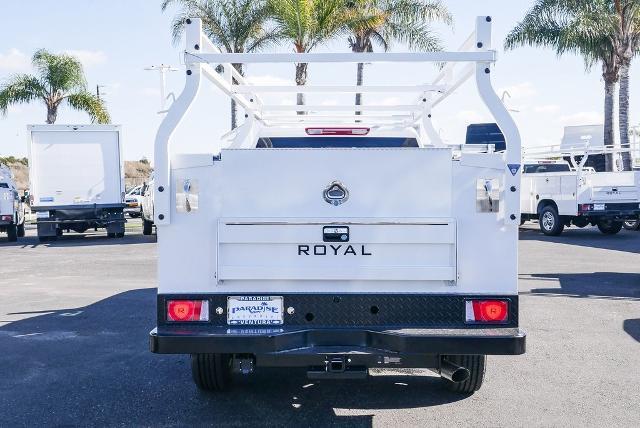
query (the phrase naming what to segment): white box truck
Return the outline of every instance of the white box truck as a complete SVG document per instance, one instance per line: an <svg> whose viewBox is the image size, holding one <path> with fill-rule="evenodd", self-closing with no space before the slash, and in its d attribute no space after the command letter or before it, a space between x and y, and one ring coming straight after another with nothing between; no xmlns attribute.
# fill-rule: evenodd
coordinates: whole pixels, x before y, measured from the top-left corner
<svg viewBox="0 0 640 428"><path fill-rule="evenodd" d="M5 232L9 242L16 242L17 238L25 236L25 221L24 196L19 196L18 190L15 183L12 172L8 166L0 163L0 232Z"/></svg>
<svg viewBox="0 0 640 428"><path fill-rule="evenodd" d="M109 237L123 237L125 232L124 204L124 181L121 152L121 128L117 125L90 125L28 125L29 139L29 160L31 210L36 212L38 238L43 241L54 239L65 231L73 231L82 233L89 229L105 228Z"/></svg>
<svg viewBox="0 0 640 428"><path fill-rule="evenodd" d="M305 367L311 379L351 379L366 376L369 368L419 367L433 369L450 389L468 394L479 389L484 379L486 355L517 355L525 352L525 334L518 326L517 254L518 250L520 139L515 123L492 88L490 77L496 57L491 47L491 17L478 17L475 31L459 52L398 53L228 54L218 52L203 32L200 19L187 20L185 90L170 108L159 129L155 143L154 222L158 230L158 269L157 326L150 334L151 352L190 354L193 380L200 389L225 389L234 373L248 374L260 367ZM267 62L292 64L299 63L387 63L404 75L400 84L391 77L384 85L280 86L252 86L233 69L232 63L257 64ZM222 150L203 154L180 154L180 141L171 137L207 79L245 108L246 120ZM498 154L493 145L445 146L431 122L432 110L472 75L479 94L505 136L506 150ZM266 102L265 92L294 95L298 93L346 94L351 101L354 93L410 94L411 103L285 105ZM426 62L443 64L434 81L406 72L407 67ZM222 64L226 74L215 72L216 64Z"/></svg>

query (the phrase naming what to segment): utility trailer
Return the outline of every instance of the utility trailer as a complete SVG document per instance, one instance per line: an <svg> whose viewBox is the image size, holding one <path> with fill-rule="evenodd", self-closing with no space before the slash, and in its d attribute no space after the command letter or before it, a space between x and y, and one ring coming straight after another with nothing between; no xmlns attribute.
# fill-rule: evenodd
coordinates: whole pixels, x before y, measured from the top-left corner
<svg viewBox="0 0 640 428"><path fill-rule="evenodd" d="M517 248L519 218L520 138L517 128L489 81L496 55L491 48L491 18L483 16L476 20L476 29L458 52L415 53L221 54L203 34L200 19L186 20L186 86L161 123L155 142L154 219L158 232L158 272L157 327L150 332L150 350L155 353L190 354L193 380L201 389L218 390L227 387L233 374L248 374L261 366L305 367L311 379L366 378L369 368L419 367L436 371L450 389L468 394L481 388L487 355L513 355L525 353L525 333L518 327ZM392 63L401 69L416 63L442 63L442 69L433 82L407 85L258 86L249 84L230 64L287 63L357 63ZM180 154L180 142L171 137L200 91L204 79L212 82L246 110L246 122L232 133L227 147L215 153ZM506 150L499 154L487 145L444 145L431 122L432 111L469 77L474 79L480 96L505 136ZM333 93L395 94L409 93L416 102L400 105L269 105L264 94ZM221 76L215 69L219 64L225 69Z"/></svg>
<svg viewBox="0 0 640 428"><path fill-rule="evenodd" d="M19 196L12 172L8 166L0 163L0 232L6 233L9 242L16 242L17 238L25 236L25 223L24 196Z"/></svg>
<svg viewBox="0 0 640 428"><path fill-rule="evenodd" d="M42 241L53 240L67 231L82 233L89 229L105 228L110 238L123 237L125 233L124 202L124 181L121 150L121 127L117 125L32 125L28 127L29 137L29 158L31 210L36 213L38 238Z"/></svg>
<svg viewBox="0 0 640 428"><path fill-rule="evenodd" d="M590 157L619 156L620 152L634 150L609 147L593 148L585 147L543 147L527 149L522 173L521 212L521 223L532 220L538 221L540 229L544 234L552 236L560 235L565 227L574 226L582 228L590 225L598 227L601 232L608 235L617 234L622 228L625 221L630 222L638 220L640 213L640 171L598 172L592 167L587 167Z"/></svg>

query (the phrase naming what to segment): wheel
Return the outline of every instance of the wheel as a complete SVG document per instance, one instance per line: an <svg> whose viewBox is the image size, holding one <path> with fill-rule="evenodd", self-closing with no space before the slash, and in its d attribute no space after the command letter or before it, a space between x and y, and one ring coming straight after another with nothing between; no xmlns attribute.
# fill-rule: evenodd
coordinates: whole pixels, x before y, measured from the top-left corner
<svg viewBox="0 0 640 428"><path fill-rule="evenodd" d="M631 231L640 230L640 220L627 220L623 222L623 228Z"/></svg>
<svg viewBox="0 0 640 428"><path fill-rule="evenodd" d="M108 232L107 235L108 238L116 238L116 233L114 232Z"/></svg>
<svg viewBox="0 0 640 428"><path fill-rule="evenodd" d="M211 391L221 391L227 389L231 382L232 364L232 359L230 354L191 354L191 367L193 380L199 389Z"/></svg>
<svg viewBox="0 0 640 428"><path fill-rule="evenodd" d="M6 230L9 242L16 242L18 237L17 231L17 227L15 224L11 224L7 226Z"/></svg>
<svg viewBox="0 0 640 428"><path fill-rule="evenodd" d="M609 219L600 219L597 223L597 227L602 233L608 235L612 235L617 234L621 230L623 226L623 222Z"/></svg>
<svg viewBox="0 0 640 428"><path fill-rule="evenodd" d="M17 226L17 236L20 237L24 237L25 235L25 226L24 221L23 223Z"/></svg>
<svg viewBox="0 0 640 428"><path fill-rule="evenodd" d="M540 213L539 220L539 225L541 230L545 235L554 236L560 235L564 229L564 225L561 220L556 209L552 205L547 205L542 208Z"/></svg>
<svg viewBox="0 0 640 428"><path fill-rule="evenodd" d="M116 237L119 238L123 238L125 236L125 232L118 232L117 234L116 232Z"/></svg>
<svg viewBox="0 0 640 428"><path fill-rule="evenodd" d="M143 235L150 235L152 234L153 224L152 222L143 218Z"/></svg>
<svg viewBox="0 0 640 428"><path fill-rule="evenodd" d="M486 355L451 355L442 357L451 362L469 370L469 376L465 381L459 382L454 382L444 378L442 380L448 389L455 392L469 394L479 390L481 387L484 379L486 367Z"/></svg>

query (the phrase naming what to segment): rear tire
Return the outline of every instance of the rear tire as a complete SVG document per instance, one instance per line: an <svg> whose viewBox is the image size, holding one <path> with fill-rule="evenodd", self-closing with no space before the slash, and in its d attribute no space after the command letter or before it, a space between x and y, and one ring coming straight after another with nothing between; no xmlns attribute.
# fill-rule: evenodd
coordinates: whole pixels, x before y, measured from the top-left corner
<svg viewBox="0 0 640 428"><path fill-rule="evenodd" d="M11 224L7 226L6 230L9 242L16 242L18 237L17 228L16 224Z"/></svg>
<svg viewBox="0 0 640 428"><path fill-rule="evenodd" d="M191 354L191 367L193 380L198 388L207 391L221 391L227 389L231 383L232 365L232 359L230 354Z"/></svg>
<svg viewBox="0 0 640 428"><path fill-rule="evenodd" d="M481 387L485 376L486 366L486 355L447 355L449 356L442 356L451 362L467 369L470 373L469 377L464 382L454 382L444 378L442 380L447 388L451 391L460 393L469 394L479 390Z"/></svg>
<svg viewBox="0 0 640 428"><path fill-rule="evenodd" d="M116 238L116 233L114 232L108 232L107 235L108 238Z"/></svg>
<svg viewBox="0 0 640 428"><path fill-rule="evenodd" d="M550 205L545 205L542 209L539 216L539 225L540 229L545 235L552 236L557 236L561 234L564 228L564 224L559 216L557 211L554 207Z"/></svg>
<svg viewBox="0 0 640 428"><path fill-rule="evenodd" d="M623 228L627 230L633 231L640 230L640 220L627 220L623 222Z"/></svg>
<svg viewBox="0 0 640 428"><path fill-rule="evenodd" d="M597 223L598 229L604 234L608 235L612 235L617 234L621 230L623 226L623 222L607 219L600 219Z"/></svg>
<svg viewBox="0 0 640 428"><path fill-rule="evenodd" d="M25 226L24 221L23 223L17 226L17 236L20 237L24 237L25 235Z"/></svg>
<svg viewBox="0 0 640 428"><path fill-rule="evenodd" d="M143 235L151 235L152 233L153 227L153 223L150 221L143 218Z"/></svg>

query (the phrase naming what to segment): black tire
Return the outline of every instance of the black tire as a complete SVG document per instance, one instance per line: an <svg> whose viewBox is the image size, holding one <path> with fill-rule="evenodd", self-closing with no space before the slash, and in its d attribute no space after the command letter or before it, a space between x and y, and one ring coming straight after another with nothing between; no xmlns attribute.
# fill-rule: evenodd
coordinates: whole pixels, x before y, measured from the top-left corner
<svg viewBox="0 0 640 428"><path fill-rule="evenodd" d="M600 219L597 223L598 229L604 234L608 235L612 235L616 234L620 232L623 226L623 221L617 221L609 219Z"/></svg>
<svg viewBox="0 0 640 428"><path fill-rule="evenodd" d="M640 220L627 220L623 222L623 228L627 230L632 231L640 230Z"/></svg>
<svg viewBox="0 0 640 428"><path fill-rule="evenodd" d="M9 224L6 229L8 240L10 242L16 242L18 237L17 230L17 226L14 224Z"/></svg>
<svg viewBox="0 0 640 428"><path fill-rule="evenodd" d="M116 237L119 238L123 238L125 236L125 232L123 231L124 232L120 232L116 233Z"/></svg>
<svg viewBox="0 0 640 428"><path fill-rule="evenodd" d="M20 237L24 237L25 235L25 226L24 221L23 223L17 226L17 236Z"/></svg>
<svg viewBox="0 0 640 428"><path fill-rule="evenodd" d="M539 217L539 225L540 229L545 235L552 236L557 236L561 234L564 228L564 224L561 219L556 209L551 205L547 205L542 208Z"/></svg>
<svg viewBox="0 0 640 428"><path fill-rule="evenodd" d="M464 382L454 382L444 378L442 380L447 388L454 392L469 394L479 390L481 387L485 376L486 366L486 355L451 355L442 357L451 362L467 369L470 373L469 377Z"/></svg>
<svg viewBox="0 0 640 428"><path fill-rule="evenodd" d="M107 235L108 238L116 238L116 233L114 232L108 232Z"/></svg>
<svg viewBox="0 0 640 428"><path fill-rule="evenodd" d="M143 218L143 235L151 235L153 230L153 223L150 221Z"/></svg>
<svg viewBox="0 0 640 428"><path fill-rule="evenodd" d="M191 354L191 367L193 380L198 388L207 391L222 391L228 388L231 382L232 366L232 359L230 354Z"/></svg>

